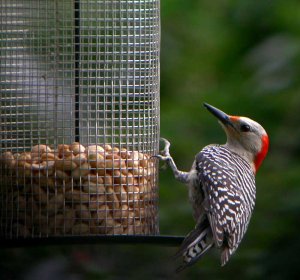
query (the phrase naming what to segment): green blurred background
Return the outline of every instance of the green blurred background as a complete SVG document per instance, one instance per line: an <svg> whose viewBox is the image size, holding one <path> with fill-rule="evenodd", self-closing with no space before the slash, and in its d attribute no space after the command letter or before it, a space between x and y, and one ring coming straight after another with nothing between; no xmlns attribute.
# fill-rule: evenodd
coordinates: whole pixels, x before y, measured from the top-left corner
<svg viewBox="0 0 300 280"><path fill-rule="evenodd" d="M237 252L225 267L221 268L217 250L213 250L194 266L178 275L174 273L175 265L170 257L177 251L175 247L168 247L141 245L132 246L108 245L24 248L24 249L2 250L0 259L1 279L179 279L297 279L300 271L300 238L299 234L300 224L300 125L300 85L298 77L300 72L300 2L296 0L263 0L259 1L247 0L232 1L220 0L161 0L161 7L161 135L172 142L171 152L179 168L187 171L192 163L194 155L204 146L211 143L224 143L225 135L216 121L202 106L203 101L209 103L230 114L247 116L261 123L267 131L271 140L269 154L257 175L257 197L256 208L247 233ZM160 229L162 234L186 235L194 226L186 188L174 180L169 169L160 173Z"/></svg>

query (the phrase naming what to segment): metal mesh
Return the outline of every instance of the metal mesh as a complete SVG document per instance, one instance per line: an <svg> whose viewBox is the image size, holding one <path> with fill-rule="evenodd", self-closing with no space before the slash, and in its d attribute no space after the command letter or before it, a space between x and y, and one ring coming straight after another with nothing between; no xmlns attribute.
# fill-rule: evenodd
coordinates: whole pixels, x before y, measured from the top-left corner
<svg viewBox="0 0 300 280"><path fill-rule="evenodd" d="M158 152L159 118L159 0L117 0L0 0L1 27L0 60L1 91L0 96L0 137L1 143L0 158L0 230L2 237L7 238L104 234L158 234L157 164L151 156Z"/></svg>

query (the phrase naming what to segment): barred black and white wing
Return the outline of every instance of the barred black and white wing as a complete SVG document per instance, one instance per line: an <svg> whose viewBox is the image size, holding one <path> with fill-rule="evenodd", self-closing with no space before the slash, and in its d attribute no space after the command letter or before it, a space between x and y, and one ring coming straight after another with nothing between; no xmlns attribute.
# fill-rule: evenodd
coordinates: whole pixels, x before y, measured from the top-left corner
<svg viewBox="0 0 300 280"><path fill-rule="evenodd" d="M213 237L214 244L222 250L221 262L223 266L227 262L229 258L237 248L243 237L247 229L255 203L255 177L249 164L239 156L233 153L223 146L213 145L204 148L196 157L196 166L199 182L202 187L204 195L204 201L209 222Z"/></svg>

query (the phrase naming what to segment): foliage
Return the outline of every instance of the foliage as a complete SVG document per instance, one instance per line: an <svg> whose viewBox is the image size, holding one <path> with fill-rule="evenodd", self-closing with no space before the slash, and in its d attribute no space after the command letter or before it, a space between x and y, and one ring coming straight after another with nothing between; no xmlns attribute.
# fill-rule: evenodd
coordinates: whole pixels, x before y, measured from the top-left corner
<svg viewBox="0 0 300 280"><path fill-rule="evenodd" d="M256 2L248 0L238 1L177 1L162 1L162 19L161 122L161 134L173 143L171 150L178 165L183 169L189 169L194 155L204 145L215 142L222 143L225 139L224 134L215 121L202 106L202 102L207 102L231 114L248 116L258 121L266 128L271 140L269 155L257 175L257 205L245 239L236 254L225 268L221 270L216 269L219 256L209 257L209 270L207 263L203 262L192 268L188 275L207 275L217 279L235 279L237 274L239 279L283 279L294 278L299 269L295 264L300 243L298 235L297 223L300 204L299 177L299 142L300 138L298 109L300 101L298 74L300 65L299 24L300 4L296 1L262 1ZM161 226L162 231L182 232L192 227L189 205L182 197L187 196L186 192L178 183L170 179L171 173L161 173L161 203L163 210Z"/></svg>

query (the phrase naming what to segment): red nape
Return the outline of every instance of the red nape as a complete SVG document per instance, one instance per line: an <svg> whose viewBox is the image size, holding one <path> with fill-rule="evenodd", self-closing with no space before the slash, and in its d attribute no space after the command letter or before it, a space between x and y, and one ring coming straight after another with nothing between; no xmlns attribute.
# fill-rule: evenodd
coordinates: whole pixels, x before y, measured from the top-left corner
<svg viewBox="0 0 300 280"><path fill-rule="evenodd" d="M230 120L234 122L238 121L240 118L239 116L230 116Z"/></svg>
<svg viewBox="0 0 300 280"><path fill-rule="evenodd" d="M254 162L256 171L257 172L259 168L262 163L268 152L269 146L269 140L268 135L264 135L263 137L262 135L262 147L261 151L257 154Z"/></svg>

